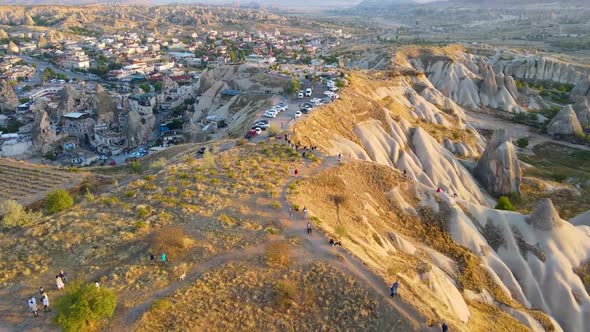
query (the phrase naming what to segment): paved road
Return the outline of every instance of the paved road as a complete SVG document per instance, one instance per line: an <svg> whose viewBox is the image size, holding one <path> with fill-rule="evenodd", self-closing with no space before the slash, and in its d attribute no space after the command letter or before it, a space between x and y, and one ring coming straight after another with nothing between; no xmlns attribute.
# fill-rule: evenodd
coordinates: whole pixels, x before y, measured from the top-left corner
<svg viewBox="0 0 590 332"><path fill-rule="evenodd" d="M63 70L45 61L40 60L32 58L26 55L20 55L19 57L28 63L33 63L37 66L35 76L32 78L30 83L37 84L42 83L41 76L43 72L46 68L50 68L56 73L67 75L66 76L70 79L76 78L74 79L85 81L92 80L96 81L98 79L94 79L86 75L80 73L68 71Z"/></svg>

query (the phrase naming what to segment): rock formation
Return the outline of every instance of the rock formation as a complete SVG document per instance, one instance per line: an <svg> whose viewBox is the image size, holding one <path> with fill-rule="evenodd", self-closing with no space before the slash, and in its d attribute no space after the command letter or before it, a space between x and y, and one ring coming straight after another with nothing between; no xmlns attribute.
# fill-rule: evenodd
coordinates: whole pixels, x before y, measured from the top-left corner
<svg viewBox="0 0 590 332"><path fill-rule="evenodd" d="M18 98L13 89L10 85L7 80L0 80L0 113L14 112L18 104Z"/></svg>
<svg viewBox="0 0 590 332"><path fill-rule="evenodd" d="M520 192L520 186L522 174L518 160L515 148L511 141L509 136L505 130L501 129L496 131L488 143L483 155L480 159L474 171L474 174L492 195L497 196Z"/></svg>
<svg viewBox="0 0 590 332"><path fill-rule="evenodd" d="M11 40L8 44L7 49L8 53L18 53L19 51L19 49L17 45L12 41Z"/></svg>
<svg viewBox="0 0 590 332"><path fill-rule="evenodd" d="M151 114L144 116L135 111L129 111L128 115L127 126L126 130L128 142L130 146L136 146L150 139L154 129L155 125L155 118L153 114Z"/></svg>
<svg viewBox="0 0 590 332"><path fill-rule="evenodd" d="M494 64L496 70L519 79L523 79L529 81L545 81L559 83L565 83L576 84L583 76L585 72L586 76L590 71L586 68L570 64L557 59L545 56L533 55L535 56L519 56L510 60L501 60Z"/></svg>
<svg viewBox="0 0 590 332"><path fill-rule="evenodd" d="M55 112L52 116L57 119L59 119L65 114L75 111L76 100L79 96L79 94L73 86L66 84L62 90L58 94L59 101L58 102L58 106Z"/></svg>
<svg viewBox="0 0 590 332"><path fill-rule="evenodd" d="M99 83L97 86L96 92L92 99L93 107L97 115L97 121L99 122L114 123L116 119L117 111L115 103L113 99L109 93L105 91Z"/></svg>
<svg viewBox="0 0 590 332"><path fill-rule="evenodd" d="M590 76L586 76L579 80L575 85L571 92L571 95L576 96L583 96L590 97Z"/></svg>
<svg viewBox="0 0 590 332"><path fill-rule="evenodd" d="M564 223L561 219L550 198L546 198L541 201L530 214L527 219L527 222L537 229L544 231L549 231L555 228L560 227Z"/></svg>
<svg viewBox="0 0 590 332"><path fill-rule="evenodd" d="M49 117L48 113L44 110L40 109L35 112L35 118L33 126L32 135L33 150L44 154L48 152L52 149L54 143L57 141L58 137L55 133L51 128Z"/></svg>
<svg viewBox="0 0 590 332"><path fill-rule="evenodd" d="M2 29L0 29L0 39L8 39L9 37L7 33Z"/></svg>
<svg viewBox="0 0 590 332"><path fill-rule="evenodd" d="M590 106L587 97L579 97L578 101L576 103L573 107L575 113L582 127L586 127L590 126Z"/></svg>
<svg viewBox="0 0 590 332"><path fill-rule="evenodd" d="M556 116L552 119L547 128L547 133L551 135L578 135L583 133L581 125L571 105L566 105L558 112Z"/></svg>
<svg viewBox="0 0 590 332"><path fill-rule="evenodd" d="M37 45L40 49L41 48L47 45L47 41L45 37L44 36L40 36L38 40Z"/></svg>

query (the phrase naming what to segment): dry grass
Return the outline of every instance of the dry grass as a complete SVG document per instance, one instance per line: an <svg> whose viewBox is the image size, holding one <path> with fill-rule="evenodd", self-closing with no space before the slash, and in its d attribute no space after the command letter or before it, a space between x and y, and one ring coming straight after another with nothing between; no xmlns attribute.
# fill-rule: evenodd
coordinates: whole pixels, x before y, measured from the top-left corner
<svg viewBox="0 0 590 332"><path fill-rule="evenodd" d="M294 330L315 331L338 328L354 331L410 330L410 327L405 325L385 303L380 295L371 294L361 285L332 266L318 263L299 267L281 268L269 268L255 260L235 264L229 264L207 272L192 285L179 291L167 299L166 315L159 314L159 310L150 311L143 316L137 328L142 331L155 331L159 330L178 331L196 330L221 331L235 330L240 331L289 331Z"/></svg>

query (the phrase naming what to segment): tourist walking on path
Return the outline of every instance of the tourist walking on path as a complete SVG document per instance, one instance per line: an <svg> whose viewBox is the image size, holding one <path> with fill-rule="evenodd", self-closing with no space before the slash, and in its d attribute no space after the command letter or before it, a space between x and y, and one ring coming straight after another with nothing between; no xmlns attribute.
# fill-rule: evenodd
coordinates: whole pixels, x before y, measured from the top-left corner
<svg viewBox="0 0 590 332"><path fill-rule="evenodd" d="M338 163L341 163L342 159L342 155L340 152L338 155Z"/></svg>
<svg viewBox="0 0 590 332"><path fill-rule="evenodd" d="M294 175L296 178L298 174L298 170L296 167L294 170Z"/></svg>
<svg viewBox="0 0 590 332"><path fill-rule="evenodd" d="M149 259L151 264L154 264L155 262L155 258L156 258L155 254L154 254L151 252L149 252Z"/></svg>
<svg viewBox="0 0 590 332"><path fill-rule="evenodd" d="M398 290L399 284L396 280L392 285L390 289L390 296L393 297L396 295Z"/></svg>
<svg viewBox="0 0 590 332"><path fill-rule="evenodd" d="M166 262L167 258L165 253L162 253L161 258L162 263L165 264L166 264Z"/></svg>
<svg viewBox="0 0 590 332"><path fill-rule="evenodd" d="M305 206L302 211L303 213L303 219L306 220L307 220L308 210Z"/></svg>
<svg viewBox="0 0 590 332"><path fill-rule="evenodd" d="M35 318L39 317L38 310L37 302L34 296L29 299L28 304L29 307L33 313Z"/></svg>
<svg viewBox="0 0 590 332"><path fill-rule="evenodd" d="M310 222L308 222L307 225L307 234L310 235L312 234L312 227Z"/></svg>
<svg viewBox="0 0 590 332"><path fill-rule="evenodd" d="M60 289L64 288L64 284L62 280L59 275L56 275L56 285L58 290L62 290Z"/></svg>
<svg viewBox="0 0 590 332"><path fill-rule="evenodd" d="M62 269L59 274L59 276L62 280L64 284L67 284L68 282L67 273Z"/></svg>
<svg viewBox="0 0 590 332"><path fill-rule="evenodd" d="M289 220L290 220L292 219L293 209L292 207L289 207Z"/></svg>
<svg viewBox="0 0 590 332"><path fill-rule="evenodd" d="M443 322L441 326L441 328L442 332L447 332L448 330L448 324L447 326L446 322Z"/></svg>
<svg viewBox="0 0 590 332"><path fill-rule="evenodd" d="M44 312L51 312L49 305L49 301L47 293L44 292L41 298L41 301L44 307Z"/></svg>

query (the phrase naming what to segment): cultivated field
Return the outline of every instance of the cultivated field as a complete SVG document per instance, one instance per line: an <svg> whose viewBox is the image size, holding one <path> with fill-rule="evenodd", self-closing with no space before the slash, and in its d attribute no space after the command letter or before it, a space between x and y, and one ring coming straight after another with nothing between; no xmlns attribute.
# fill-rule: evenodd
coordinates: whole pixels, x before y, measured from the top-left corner
<svg viewBox="0 0 590 332"><path fill-rule="evenodd" d="M88 175L88 173L80 172L70 172L44 166L30 164L3 158L0 161L0 201L9 200L15 200L26 206L44 198L49 191L59 188L66 189L70 189L79 185Z"/></svg>

